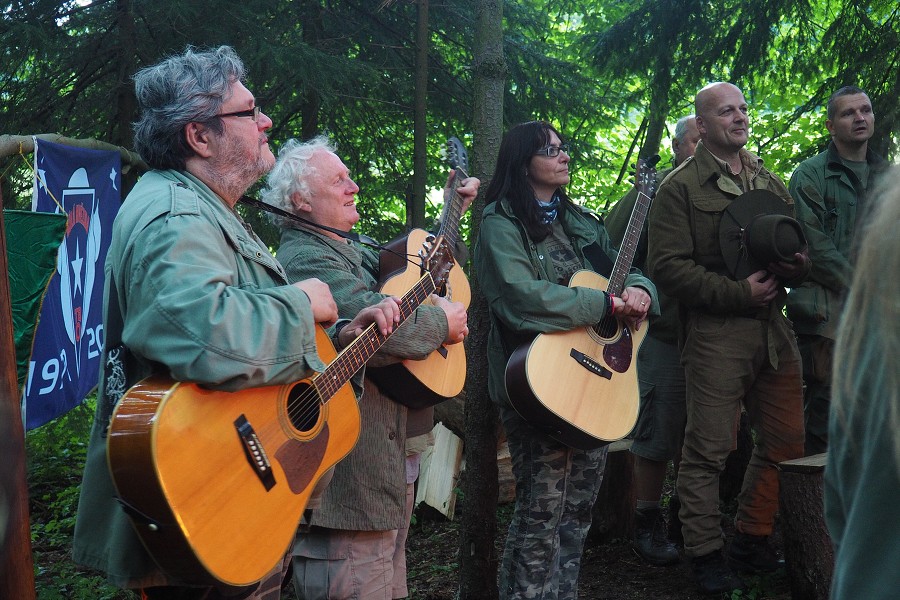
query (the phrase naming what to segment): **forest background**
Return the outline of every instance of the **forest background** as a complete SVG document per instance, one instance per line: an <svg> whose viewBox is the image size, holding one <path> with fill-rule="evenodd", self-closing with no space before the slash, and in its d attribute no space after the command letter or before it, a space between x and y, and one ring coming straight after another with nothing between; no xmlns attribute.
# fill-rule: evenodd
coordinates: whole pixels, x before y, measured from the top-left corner
<svg viewBox="0 0 900 600"><path fill-rule="evenodd" d="M523 0L219 0L76 0L20 0L1 4L0 15L0 134L21 135L56 133L72 138L93 139L130 149L136 106L131 78L136 71L188 46L233 45L248 67L248 85L274 124L268 135L274 150L290 137L332 136L359 187L360 230L384 242L411 226L429 226L441 210L439 193L448 168L441 154L446 138L457 135L469 148L472 174L488 182L501 135L511 124L534 119L549 119L568 139L572 148L570 196L603 214L627 191L636 158L660 153L666 167L674 121L691 112L694 93L706 83L724 79L741 87L750 107L751 134L748 149L764 158L768 168L786 181L799 162L823 149L828 142L824 105L831 92L848 83L867 89L874 106L877 126L870 147L891 160L896 156L900 125L900 7L895 0ZM494 520L484 510L496 494L494 413L487 399L483 361L470 361L466 392L466 454L471 473L462 483L461 513L476 525L461 533L460 597L483 597L497 564L492 552ZM32 181L22 157L0 157L0 181L4 207L29 207ZM474 273L469 355L482 355L487 320ZM245 215L272 248L277 249L277 232L258 214ZM473 242L479 221L470 215L463 220L462 237ZM74 476L69 496L54 500L73 506L78 480ZM481 214L481 198L471 212Z"/></svg>

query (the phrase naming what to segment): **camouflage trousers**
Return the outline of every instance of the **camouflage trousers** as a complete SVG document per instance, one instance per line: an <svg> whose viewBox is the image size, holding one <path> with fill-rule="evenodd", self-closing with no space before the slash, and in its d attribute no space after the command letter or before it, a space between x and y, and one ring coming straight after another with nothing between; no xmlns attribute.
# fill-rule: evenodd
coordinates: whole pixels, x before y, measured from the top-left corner
<svg viewBox="0 0 900 600"><path fill-rule="evenodd" d="M501 600L539 599L544 600L573 600L577 598L578 578L584 541L590 527L592 508L598 493L606 463L606 448L584 451L568 447L531 427L510 406L501 406L500 411L508 441L516 485L515 507L505 546L500 575L499 596Z"/></svg>

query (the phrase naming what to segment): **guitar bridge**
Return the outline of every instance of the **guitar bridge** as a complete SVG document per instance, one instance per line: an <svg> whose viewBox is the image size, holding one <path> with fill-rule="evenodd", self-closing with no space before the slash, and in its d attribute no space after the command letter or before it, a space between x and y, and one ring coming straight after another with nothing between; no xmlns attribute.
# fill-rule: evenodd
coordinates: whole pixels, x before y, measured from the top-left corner
<svg viewBox="0 0 900 600"><path fill-rule="evenodd" d="M248 462L267 491L271 490L276 483L270 461L252 426L242 413L234 422L239 437L246 457Z"/></svg>
<svg viewBox="0 0 900 600"><path fill-rule="evenodd" d="M601 364L583 353L572 348L569 355L576 360L581 366L598 376L611 380L612 376L612 372Z"/></svg>

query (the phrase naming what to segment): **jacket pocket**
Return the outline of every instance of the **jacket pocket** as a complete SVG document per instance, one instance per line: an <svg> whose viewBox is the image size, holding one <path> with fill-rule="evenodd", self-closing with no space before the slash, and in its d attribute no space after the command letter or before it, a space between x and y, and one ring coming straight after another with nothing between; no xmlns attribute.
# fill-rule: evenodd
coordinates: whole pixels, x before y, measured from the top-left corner
<svg viewBox="0 0 900 600"><path fill-rule="evenodd" d="M718 195L707 195L697 194L691 200L693 215L693 222L694 232L693 237L695 246L694 250L695 256L701 257L719 256L721 252L719 244L719 228L723 212L730 203L732 199Z"/></svg>
<svg viewBox="0 0 900 600"><path fill-rule="evenodd" d="M822 323L827 319L828 309L828 300L823 287L804 285L790 290L786 305L786 312L789 319L794 322L807 322Z"/></svg>

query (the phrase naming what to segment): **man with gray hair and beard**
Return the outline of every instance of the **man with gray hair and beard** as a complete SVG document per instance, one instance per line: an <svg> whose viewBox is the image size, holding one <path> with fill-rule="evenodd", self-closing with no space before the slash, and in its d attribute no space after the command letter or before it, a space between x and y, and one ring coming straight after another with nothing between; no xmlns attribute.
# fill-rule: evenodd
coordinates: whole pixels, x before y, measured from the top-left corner
<svg viewBox="0 0 900 600"><path fill-rule="evenodd" d="M107 260L104 311L105 339L95 421L92 429L77 516L73 548L75 562L105 572L114 586L139 590L142 599L191 600L230 598L278 599L286 562L279 562L258 586L222 591L203 582L181 580L159 567L140 541L124 505L119 503L107 462L107 440L112 413L128 388L150 375L197 383L212 389L232 391L261 386L292 383L324 368L316 347L315 323L329 326L338 320L337 308L327 285L313 278L290 285L281 266L234 209L239 197L275 163L265 132L273 125L244 84L244 64L231 48L224 46L203 53L192 49L140 71L134 78L141 115L135 126L135 148L153 169L144 175L129 194L116 219ZM338 343L347 344L373 321L386 335L400 318L395 300L365 309L340 331Z"/></svg>

